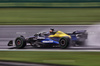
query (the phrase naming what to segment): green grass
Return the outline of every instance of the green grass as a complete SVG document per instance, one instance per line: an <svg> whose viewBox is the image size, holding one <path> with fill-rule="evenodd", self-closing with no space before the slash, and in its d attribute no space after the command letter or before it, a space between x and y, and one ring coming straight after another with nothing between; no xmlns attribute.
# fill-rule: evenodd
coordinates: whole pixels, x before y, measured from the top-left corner
<svg viewBox="0 0 100 66"><path fill-rule="evenodd" d="M56 25L61 24L93 24L99 22L100 22L100 8L0 8L0 25L31 25L46 24L52 24L50 25L54 24L58 24Z"/></svg>
<svg viewBox="0 0 100 66"><path fill-rule="evenodd" d="M55 3L51 2L53 3L49 2L45 3L46 2L42 3L44 2L16 2L18 3L14 2L8 2L2 3L1 1L0 6L1 7L100 7L100 2L69 2L71 3L67 2L53 2Z"/></svg>
<svg viewBox="0 0 100 66"><path fill-rule="evenodd" d="M40 51L42 52L36 51L38 52L34 51L0 51L0 60L5 60L16 61L31 62L38 63L42 63L57 64L68 65L72 65L87 66L100 66L100 53L98 52L46 52Z"/></svg>

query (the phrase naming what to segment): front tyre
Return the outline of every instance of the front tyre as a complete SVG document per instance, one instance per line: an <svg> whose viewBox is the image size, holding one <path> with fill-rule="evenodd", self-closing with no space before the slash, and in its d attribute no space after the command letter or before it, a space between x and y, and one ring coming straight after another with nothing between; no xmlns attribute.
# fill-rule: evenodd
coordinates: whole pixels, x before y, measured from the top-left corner
<svg viewBox="0 0 100 66"><path fill-rule="evenodd" d="M26 41L24 37L17 37L15 41L16 48L20 49L25 47L26 45Z"/></svg>
<svg viewBox="0 0 100 66"><path fill-rule="evenodd" d="M59 42L61 50L62 49L64 49L69 47L70 43L70 38L68 37L63 37L61 38L60 38Z"/></svg>

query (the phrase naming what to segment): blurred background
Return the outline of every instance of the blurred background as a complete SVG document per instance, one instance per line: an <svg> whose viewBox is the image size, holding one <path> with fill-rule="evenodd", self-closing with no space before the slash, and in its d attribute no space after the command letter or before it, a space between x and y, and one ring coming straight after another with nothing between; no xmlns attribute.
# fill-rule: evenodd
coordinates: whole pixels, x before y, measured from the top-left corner
<svg viewBox="0 0 100 66"><path fill-rule="evenodd" d="M59 24L57 25L62 24L94 24L99 22L100 20L100 0L0 0L0 24L3 25L21 25L25 24L23 25L41 24L39 25L44 24L52 24L50 25L55 24Z"/></svg>
<svg viewBox="0 0 100 66"><path fill-rule="evenodd" d="M7 39L13 37L18 36L14 34L18 34L21 33L25 34L27 33L26 37L27 36L36 32L37 29L37 33L39 31L43 29L41 28L46 28L47 30L47 27L39 27L33 26L29 28L28 26L26 27L20 26L19 28L19 25L61 25L62 29L61 27L60 29L65 30L63 28L62 25L86 25L99 24L100 20L100 0L0 0L0 25L18 25L17 27L15 26L0 26L0 32L1 30L0 36L1 34L0 38L7 38ZM13 61L37 63L41 63L58 64L70 66L100 66L100 51L96 52L89 51L83 52L81 51L77 52L71 51L65 52L61 50L60 52L52 51L48 52L50 51L26 51L24 48L23 51L17 51L16 49L9 51L8 49L6 50L0 50L0 61L5 60L9 61ZM97 42L97 46L100 46L100 45L99 45L100 41L98 42L95 40L100 38L96 37L95 37L91 34L89 45L90 44L93 42L95 46ZM91 32L96 32L95 36L99 36L100 33L99 26L97 30L97 27L90 27L88 30ZM7 46L6 42L5 44L1 41L0 45L2 48ZM75 26L69 28L69 30L73 30L76 29ZM82 29L85 27L86 29L86 26L80 27L82 26L76 28L78 29ZM2 62L1 61L0 66L1 66ZM16 65L18 64L14 65L12 66L18 66ZM7 63L6 65L8 66ZM34 31L33 29L34 27ZM8 36L8 38L6 37ZM9 66L11 66L10 64ZM28 32L25 32L26 31Z"/></svg>
<svg viewBox="0 0 100 66"><path fill-rule="evenodd" d="M0 7L43 7L41 8L45 7L50 8L55 7L59 7L57 8L61 7L63 8L66 7L70 7L68 8L75 7L100 7L100 0L0 0Z"/></svg>

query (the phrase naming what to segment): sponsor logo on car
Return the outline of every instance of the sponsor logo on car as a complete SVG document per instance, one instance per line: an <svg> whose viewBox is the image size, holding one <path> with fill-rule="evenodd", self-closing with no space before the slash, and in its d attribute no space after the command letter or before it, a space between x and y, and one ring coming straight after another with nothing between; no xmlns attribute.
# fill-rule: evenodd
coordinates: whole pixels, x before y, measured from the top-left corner
<svg viewBox="0 0 100 66"><path fill-rule="evenodd" d="M53 41L41 41L44 43L53 43Z"/></svg>

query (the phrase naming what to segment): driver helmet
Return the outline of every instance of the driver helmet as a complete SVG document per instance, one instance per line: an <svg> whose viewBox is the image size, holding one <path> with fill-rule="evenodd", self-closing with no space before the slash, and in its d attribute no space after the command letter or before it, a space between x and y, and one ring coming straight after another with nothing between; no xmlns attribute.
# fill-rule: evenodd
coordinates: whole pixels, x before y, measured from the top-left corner
<svg viewBox="0 0 100 66"><path fill-rule="evenodd" d="M50 29L50 32L54 32L54 29Z"/></svg>

